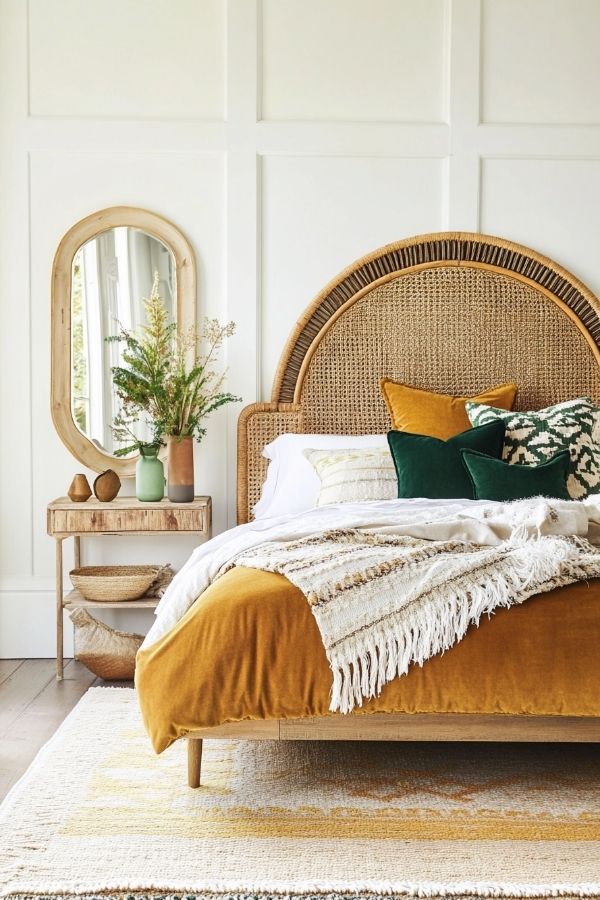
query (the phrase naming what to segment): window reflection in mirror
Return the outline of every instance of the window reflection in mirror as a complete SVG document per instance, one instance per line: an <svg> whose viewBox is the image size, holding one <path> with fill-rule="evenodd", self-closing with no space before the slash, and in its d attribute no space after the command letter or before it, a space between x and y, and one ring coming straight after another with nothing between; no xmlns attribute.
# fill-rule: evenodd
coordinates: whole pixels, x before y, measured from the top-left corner
<svg viewBox="0 0 600 900"><path fill-rule="evenodd" d="M159 290L173 321L176 317L176 283L175 260L171 252L159 239L137 228L120 226L101 233L80 247L73 259L71 287L72 363L72 413L78 428L99 448L112 455L121 445L114 437L112 430L113 420L120 410L112 380L111 367L122 364L123 343L105 340L119 333L121 327L133 331L146 322L143 299L150 296L155 271L159 273ZM151 431L141 422L137 435L140 440L152 440Z"/></svg>

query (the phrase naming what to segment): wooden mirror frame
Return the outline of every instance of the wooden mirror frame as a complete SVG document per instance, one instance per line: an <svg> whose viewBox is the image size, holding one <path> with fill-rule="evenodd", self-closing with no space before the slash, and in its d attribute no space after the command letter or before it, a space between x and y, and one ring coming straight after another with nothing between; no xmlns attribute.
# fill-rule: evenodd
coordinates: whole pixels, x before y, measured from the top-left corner
<svg viewBox="0 0 600 900"><path fill-rule="evenodd" d="M121 459L99 449L77 426L72 414L71 331L71 310L72 266L75 255L83 244L114 227L125 226L140 229L161 241L172 253L175 260L177 325L178 331L184 332L196 323L196 272L194 252L189 242L176 226L161 216L141 208L117 206L95 212L73 225L61 240L54 258L52 276L51 320L51 412L56 431L64 444L78 461L98 473L110 467L122 477L133 477L139 454Z"/></svg>

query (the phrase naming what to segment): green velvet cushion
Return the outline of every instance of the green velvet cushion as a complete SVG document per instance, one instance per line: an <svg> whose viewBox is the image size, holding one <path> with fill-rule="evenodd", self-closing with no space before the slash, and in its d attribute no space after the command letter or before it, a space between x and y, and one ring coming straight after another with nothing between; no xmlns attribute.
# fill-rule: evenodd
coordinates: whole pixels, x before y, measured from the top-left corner
<svg viewBox="0 0 600 900"><path fill-rule="evenodd" d="M387 436L398 479L398 498L459 498L474 499L473 485L461 457L460 450L465 449L475 450L499 458L502 452L505 430L504 424L500 419L468 430L445 441L437 438L400 431L390 431Z"/></svg>
<svg viewBox="0 0 600 900"><path fill-rule="evenodd" d="M567 486L567 480L570 469L570 454L568 450L561 451L546 462L536 466L520 464L511 464L476 451L463 449L461 453L464 464L472 482L475 499L502 501L518 500L538 496L543 496L567 500L571 499Z"/></svg>

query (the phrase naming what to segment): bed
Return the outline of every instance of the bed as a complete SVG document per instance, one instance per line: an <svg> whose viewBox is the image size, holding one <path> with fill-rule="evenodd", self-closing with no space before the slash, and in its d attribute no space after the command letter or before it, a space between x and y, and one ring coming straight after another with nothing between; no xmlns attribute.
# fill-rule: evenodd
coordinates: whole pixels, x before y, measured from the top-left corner
<svg viewBox="0 0 600 900"><path fill-rule="evenodd" d="M188 783L199 786L203 739L289 740L600 741L600 664L597 652L600 635L600 582L591 580L534 597L517 609L501 610L444 655L435 657L385 687L380 697L345 715L327 711L327 663L302 594L281 575L254 571L252 591L248 592L248 573L238 567L213 584L203 599L204 630L170 668L171 683L155 660L169 658L167 645L155 650L152 666L142 654L138 661L137 686L147 727L158 751L180 738L188 739ZM238 523L249 522L266 476L265 446L282 433L374 435L389 430L389 416L378 385L382 375L423 389L470 397L486 386L513 380L519 388L515 409L537 409L584 394L600 403L600 301L578 280L554 262L520 245L480 234L442 233L416 237L383 247L352 264L324 288L297 323L282 353L270 402L253 404L242 411L238 426ZM172 697L172 685L195 681L196 667L207 653L209 672L195 692L199 703L169 700L169 726L157 735L153 716L159 694ZM260 648L267 646L283 633L288 651L266 682ZM521 642L508 660L502 649L518 622ZM300 679L303 687L298 696L293 689ZM486 679L476 678L485 665Z"/></svg>

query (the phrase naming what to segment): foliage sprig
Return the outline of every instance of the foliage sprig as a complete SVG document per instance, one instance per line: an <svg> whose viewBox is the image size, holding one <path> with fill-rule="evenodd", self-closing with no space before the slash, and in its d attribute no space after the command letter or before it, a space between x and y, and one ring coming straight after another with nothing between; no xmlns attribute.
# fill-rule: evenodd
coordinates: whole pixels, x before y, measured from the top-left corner
<svg viewBox="0 0 600 900"><path fill-rule="evenodd" d="M119 440L134 439L131 444L116 451L120 457L140 448L141 442L135 438L134 425L143 416L149 421L155 444L162 443L165 436L180 438L190 436L200 441L207 430L201 424L205 417L224 405L242 399L222 389L226 374L215 369L216 358L225 340L235 332L235 323L230 322L223 325L216 319L205 318L200 329L192 327L185 333L178 332L176 323L171 321L158 289L159 273L155 273L151 294L143 300L147 323L134 332L121 326L119 334L107 339L124 343L123 364L112 368L113 380L121 406L121 413L115 418L113 432Z"/></svg>

